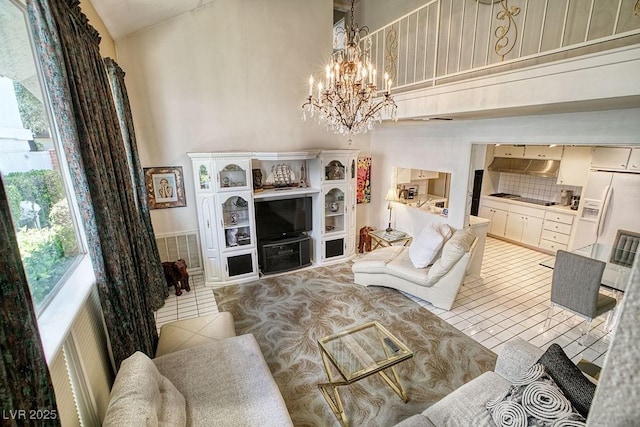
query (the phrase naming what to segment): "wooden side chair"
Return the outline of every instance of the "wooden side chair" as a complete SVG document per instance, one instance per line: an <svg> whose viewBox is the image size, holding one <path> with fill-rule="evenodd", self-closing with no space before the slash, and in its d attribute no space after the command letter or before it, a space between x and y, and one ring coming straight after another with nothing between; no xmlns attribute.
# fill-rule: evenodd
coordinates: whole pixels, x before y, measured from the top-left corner
<svg viewBox="0 0 640 427"><path fill-rule="evenodd" d="M586 331L580 342L581 346L585 344L591 328L591 324L593 319L605 313L609 312L604 327L606 331L610 322L613 310L617 303L616 299L599 292L606 263L601 261L566 251L559 250L556 255L556 259L552 277L551 303L544 329L548 329L554 311L557 306L586 318Z"/></svg>

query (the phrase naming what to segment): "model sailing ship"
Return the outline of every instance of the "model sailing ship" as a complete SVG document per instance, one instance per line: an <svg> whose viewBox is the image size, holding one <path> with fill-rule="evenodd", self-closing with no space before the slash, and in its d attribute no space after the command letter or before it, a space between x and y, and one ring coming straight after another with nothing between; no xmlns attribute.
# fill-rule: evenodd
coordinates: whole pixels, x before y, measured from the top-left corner
<svg viewBox="0 0 640 427"><path fill-rule="evenodd" d="M295 174L288 165L284 164L280 164L272 166L271 171L268 175L266 182L267 185L276 187L290 187L294 185L295 179Z"/></svg>

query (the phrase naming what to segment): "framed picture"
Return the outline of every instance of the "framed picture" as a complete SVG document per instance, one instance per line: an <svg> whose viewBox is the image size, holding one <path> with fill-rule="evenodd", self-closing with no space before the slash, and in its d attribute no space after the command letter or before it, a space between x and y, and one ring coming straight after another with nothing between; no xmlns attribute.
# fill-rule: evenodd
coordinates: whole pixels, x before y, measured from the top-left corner
<svg viewBox="0 0 640 427"><path fill-rule="evenodd" d="M149 206L150 209L157 209L177 207L184 207L186 204L182 167L176 166L174 167L156 167L144 168L145 181Z"/></svg>

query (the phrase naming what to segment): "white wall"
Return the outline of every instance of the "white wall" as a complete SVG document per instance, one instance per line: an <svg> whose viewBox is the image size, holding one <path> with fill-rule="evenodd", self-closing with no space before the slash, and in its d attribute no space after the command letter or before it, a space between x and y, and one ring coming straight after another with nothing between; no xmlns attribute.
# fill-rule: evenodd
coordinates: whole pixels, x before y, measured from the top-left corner
<svg viewBox="0 0 640 427"><path fill-rule="evenodd" d="M448 223L455 228L463 227L465 222L465 212L470 202L467 198L472 171L480 162L471 158L472 144L503 143L528 144L623 145L640 145L640 108L620 110L487 119L442 121L434 122L411 121L383 124L372 134L371 151L376 161L375 174L372 173L372 189L371 222L376 227L386 227L388 216L387 203L383 200L390 183L391 167L400 167L443 171L452 173ZM444 219L396 203L393 210L394 226L416 235L427 221L440 222ZM479 149L479 153L483 155L485 150Z"/></svg>
<svg viewBox="0 0 640 427"><path fill-rule="evenodd" d="M118 61L124 72L135 123L142 166L182 166L185 174L187 207L151 211L155 234L197 229L194 192L187 152L210 151L288 151L309 148L346 148L346 138L327 133L324 127L312 121L302 122L302 106L307 93L308 75L321 73L331 50L333 13L331 0L300 1L296 0L219 0L166 22L151 27L117 42ZM352 148L367 147L368 137L355 138Z"/></svg>

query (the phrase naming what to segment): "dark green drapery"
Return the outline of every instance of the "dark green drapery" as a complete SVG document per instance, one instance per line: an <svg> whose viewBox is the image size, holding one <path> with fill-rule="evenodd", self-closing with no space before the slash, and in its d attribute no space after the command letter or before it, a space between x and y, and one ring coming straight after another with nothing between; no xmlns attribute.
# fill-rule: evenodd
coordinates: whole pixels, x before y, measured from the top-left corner
<svg viewBox="0 0 640 427"><path fill-rule="evenodd" d="M154 240L147 209L140 209L145 200L137 196L137 186L132 179L142 171L132 173L105 65L99 53L99 35L81 11L78 0L27 0L27 9L37 51L44 73L65 155L70 171L94 270L116 369L122 360L139 350L153 357L158 337L152 310L159 308L168 292ZM132 135L134 130L126 129Z"/></svg>
<svg viewBox="0 0 640 427"><path fill-rule="evenodd" d="M4 185L0 175L0 347L2 356L0 360L0 399L2 403L2 426L36 425L35 415L30 419L31 411L56 411L56 399L41 343L35 314L28 284L23 267ZM46 425L59 426L59 420L48 420Z"/></svg>

